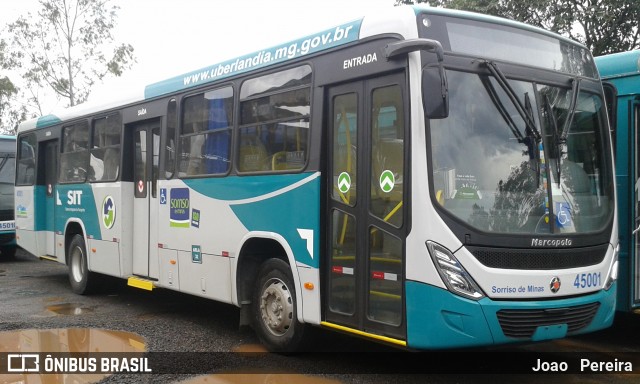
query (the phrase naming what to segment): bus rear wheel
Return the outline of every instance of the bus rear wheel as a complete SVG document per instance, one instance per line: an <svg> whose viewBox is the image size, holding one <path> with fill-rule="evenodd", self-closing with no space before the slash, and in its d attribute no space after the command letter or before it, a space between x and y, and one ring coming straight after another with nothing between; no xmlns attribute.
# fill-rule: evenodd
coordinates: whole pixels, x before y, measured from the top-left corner
<svg viewBox="0 0 640 384"><path fill-rule="evenodd" d="M68 254L69 279L73 292L77 294L83 295L91 293L95 287L96 275L88 271L88 261L85 243L83 236L75 234L72 239L69 246L67 256Z"/></svg>
<svg viewBox="0 0 640 384"><path fill-rule="evenodd" d="M297 305L295 289L291 272L288 264L279 259L270 259L262 264L258 275L258 279L255 285L252 303L253 309L253 327L262 343L272 352L293 352L301 346L305 326L297 320Z"/></svg>

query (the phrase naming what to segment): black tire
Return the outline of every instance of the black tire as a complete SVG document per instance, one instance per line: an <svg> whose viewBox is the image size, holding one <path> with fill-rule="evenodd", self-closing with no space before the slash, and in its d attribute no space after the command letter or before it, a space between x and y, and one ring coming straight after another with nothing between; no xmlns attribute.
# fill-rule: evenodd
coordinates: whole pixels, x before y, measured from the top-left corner
<svg viewBox="0 0 640 384"><path fill-rule="evenodd" d="M302 344L305 328L304 324L300 323L297 318L297 305L295 287L289 265L280 259L270 259L261 264L254 290L252 304L253 313L252 318L253 327L261 342L272 352L293 352L299 349Z"/></svg>
<svg viewBox="0 0 640 384"><path fill-rule="evenodd" d="M95 289L97 277L88 270L88 261L85 243L83 236L77 234L73 236L68 249L67 257L69 280L74 293L82 295L92 293Z"/></svg>
<svg viewBox="0 0 640 384"><path fill-rule="evenodd" d="M15 257L17 246L13 245L15 246L8 246L0 247L0 257L6 260L13 260Z"/></svg>

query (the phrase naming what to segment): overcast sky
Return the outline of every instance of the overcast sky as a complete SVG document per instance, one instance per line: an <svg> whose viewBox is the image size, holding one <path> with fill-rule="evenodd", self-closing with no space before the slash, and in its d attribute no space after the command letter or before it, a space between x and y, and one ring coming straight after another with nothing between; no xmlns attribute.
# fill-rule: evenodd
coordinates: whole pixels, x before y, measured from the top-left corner
<svg viewBox="0 0 640 384"><path fill-rule="evenodd" d="M138 63L120 79L108 78L103 86L97 86L89 100L100 98L114 99L120 93L130 94L132 88L141 88L146 84L185 73L238 56L260 50L308 35L357 18L369 12L377 12L393 6L395 0L180 0L111 0L111 4L119 5L118 20L114 33L117 42L132 44ZM0 28L23 14L37 11L37 0L0 0Z"/></svg>

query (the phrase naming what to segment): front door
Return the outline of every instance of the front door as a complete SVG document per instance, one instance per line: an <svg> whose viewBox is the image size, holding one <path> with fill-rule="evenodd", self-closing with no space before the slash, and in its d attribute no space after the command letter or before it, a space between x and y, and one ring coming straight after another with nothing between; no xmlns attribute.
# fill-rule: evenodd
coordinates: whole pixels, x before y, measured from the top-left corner
<svg viewBox="0 0 640 384"><path fill-rule="evenodd" d="M328 262L325 271L325 317L327 321L375 334L406 339L406 327L404 308L404 255L407 221L406 197L408 192L407 173L408 148L405 99L405 74L396 74L329 88L327 102L329 106L326 124L329 134L328 140L329 196L327 219L329 230L327 237Z"/></svg>
<svg viewBox="0 0 640 384"><path fill-rule="evenodd" d="M136 124L131 128L133 151L133 174L134 192L133 215L133 274L138 276L156 278L158 277L158 255L157 250L158 238L158 193L157 188L160 141L160 119L155 119Z"/></svg>

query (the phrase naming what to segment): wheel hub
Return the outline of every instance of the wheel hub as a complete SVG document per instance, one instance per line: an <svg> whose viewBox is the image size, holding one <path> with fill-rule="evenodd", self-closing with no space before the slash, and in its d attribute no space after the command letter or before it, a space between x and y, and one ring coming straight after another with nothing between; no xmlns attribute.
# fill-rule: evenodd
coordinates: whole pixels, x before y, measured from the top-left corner
<svg viewBox="0 0 640 384"><path fill-rule="evenodd" d="M272 279L266 283L261 298L260 307L262 319L268 330L273 334L277 336L281 336L285 334L291 325L293 318L293 301L290 292L284 283L277 279Z"/></svg>

